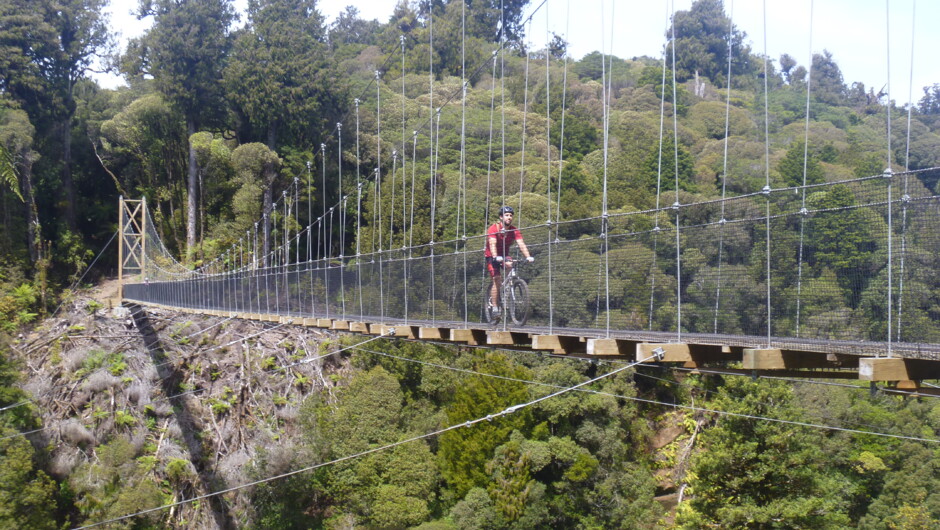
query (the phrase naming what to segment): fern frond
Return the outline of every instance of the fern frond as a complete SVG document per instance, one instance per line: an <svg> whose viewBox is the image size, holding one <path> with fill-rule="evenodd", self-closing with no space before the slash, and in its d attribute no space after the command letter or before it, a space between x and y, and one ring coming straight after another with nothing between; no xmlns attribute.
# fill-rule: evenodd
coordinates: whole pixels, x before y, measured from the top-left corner
<svg viewBox="0 0 940 530"><path fill-rule="evenodd" d="M24 200L20 192L13 157L4 145L0 145L0 184L7 187L23 202Z"/></svg>

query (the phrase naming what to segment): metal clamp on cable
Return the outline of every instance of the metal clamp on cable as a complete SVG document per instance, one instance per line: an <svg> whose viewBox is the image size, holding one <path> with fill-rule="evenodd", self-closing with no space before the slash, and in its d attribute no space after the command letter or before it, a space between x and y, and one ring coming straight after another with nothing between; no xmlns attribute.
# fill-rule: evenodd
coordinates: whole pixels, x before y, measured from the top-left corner
<svg viewBox="0 0 940 530"><path fill-rule="evenodd" d="M664 357L665 352L663 348L662 347L658 347L652 350L653 356L656 361L661 361Z"/></svg>

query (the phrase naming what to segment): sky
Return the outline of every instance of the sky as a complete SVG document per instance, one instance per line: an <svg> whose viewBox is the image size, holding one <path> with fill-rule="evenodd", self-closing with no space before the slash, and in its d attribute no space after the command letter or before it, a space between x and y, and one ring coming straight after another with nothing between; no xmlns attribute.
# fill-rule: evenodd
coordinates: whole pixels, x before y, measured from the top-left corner
<svg viewBox="0 0 940 530"><path fill-rule="evenodd" d="M923 94L922 88L940 82L940 32L930 27L940 20L940 0L724 0L725 10L739 30L745 32L754 53L765 53L777 61L782 53L790 53L802 66L809 63L810 54L828 50L841 69L847 86L858 80L869 88L890 90L891 98L901 105L919 101ZM531 0L526 15L532 14L526 33L533 49L544 47L553 33L568 37L570 56L577 58L596 50L626 58L644 55L659 57L665 41L664 37L670 12L690 9L692 0L546 0ZM330 22L349 4L358 7L362 18L388 21L396 0L320 0L317 5ZM111 0L111 24L120 34L121 48L130 38L143 33L152 22L148 19L137 21L129 12L137 6L137 0ZM124 83L120 78L102 76L97 78L103 86L114 87ZM235 0L236 9L243 13L248 0Z"/></svg>

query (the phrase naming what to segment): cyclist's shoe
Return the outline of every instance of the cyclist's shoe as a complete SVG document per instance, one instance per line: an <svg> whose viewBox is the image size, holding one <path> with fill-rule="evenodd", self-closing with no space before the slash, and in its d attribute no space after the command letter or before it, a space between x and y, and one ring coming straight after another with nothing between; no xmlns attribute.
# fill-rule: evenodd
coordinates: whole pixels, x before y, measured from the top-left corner
<svg viewBox="0 0 940 530"><path fill-rule="evenodd" d="M491 304L487 304L487 311L491 321L495 321L499 319L501 315L501 311L500 308Z"/></svg>

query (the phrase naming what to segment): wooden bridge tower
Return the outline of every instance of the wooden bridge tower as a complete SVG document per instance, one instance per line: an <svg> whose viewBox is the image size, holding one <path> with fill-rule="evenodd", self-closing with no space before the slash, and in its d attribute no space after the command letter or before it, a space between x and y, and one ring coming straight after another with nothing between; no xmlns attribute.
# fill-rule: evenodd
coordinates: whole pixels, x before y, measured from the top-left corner
<svg viewBox="0 0 940 530"><path fill-rule="evenodd" d="M138 200L126 200L122 195L119 199L119 267L118 271L119 287L119 298L123 299L123 289L126 276L141 275L145 270L147 216L145 198Z"/></svg>

